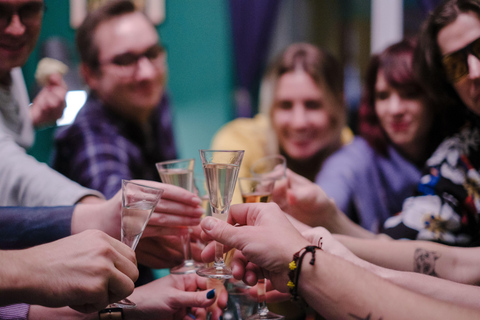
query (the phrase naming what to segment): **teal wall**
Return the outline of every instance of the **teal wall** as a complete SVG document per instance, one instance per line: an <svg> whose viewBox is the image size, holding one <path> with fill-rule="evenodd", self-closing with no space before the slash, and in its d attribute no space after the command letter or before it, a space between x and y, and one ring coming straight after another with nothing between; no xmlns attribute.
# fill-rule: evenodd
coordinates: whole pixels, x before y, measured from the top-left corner
<svg viewBox="0 0 480 320"><path fill-rule="evenodd" d="M213 135L223 124L231 119L233 104L231 95L232 91L232 67L230 29L228 14L228 2L223 0L196 1L192 0L166 0L166 20L158 28L162 41L168 51L169 80L168 89L171 93L174 115L175 135L180 158L193 157L199 160L198 149L208 148ZM39 43L52 36L58 36L66 39L73 52L75 31L69 26L69 1L45 0L47 7ZM40 160L45 161L45 152L51 142L52 129L39 133L39 138L31 153L37 156ZM34 82L33 76L38 60L38 51L36 49L23 69L28 88L32 88ZM78 62L78 57L74 55L73 60Z"/></svg>

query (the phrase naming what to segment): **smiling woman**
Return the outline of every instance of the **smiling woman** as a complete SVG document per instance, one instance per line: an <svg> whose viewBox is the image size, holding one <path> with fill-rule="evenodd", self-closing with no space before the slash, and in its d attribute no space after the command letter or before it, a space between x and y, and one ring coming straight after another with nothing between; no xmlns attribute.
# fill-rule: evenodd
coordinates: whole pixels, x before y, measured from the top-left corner
<svg viewBox="0 0 480 320"><path fill-rule="evenodd" d="M424 89L413 70L413 56L416 45L415 40L405 40L391 46L379 55L372 57L366 74L363 97L359 112L359 127L361 137L357 137L352 144L346 146L330 157L326 162L316 181L324 190L328 196L333 198L337 206L353 220L366 229L378 233L384 221L401 210L403 200L412 194L421 176L421 168L442 138L439 117L439 108L428 98Z"/></svg>
<svg viewBox="0 0 480 320"><path fill-rule="evenodd" d="M313 181L325 159L344 144L352 140L352 132L346 126L346 108L343 95L343 70L335 58L325 50L306 43L297 43L289 46L271 63L263 79L260 96L260 105L261 113L253 118L239 118L227 124L217 133L212 142L212 149L245 149L245 154L238 177L246 177L250 175L249 168L258 159L268 155L280 153L286 157L288 168ZM241 197L237 193L232 202L241 203Z"/></svg>

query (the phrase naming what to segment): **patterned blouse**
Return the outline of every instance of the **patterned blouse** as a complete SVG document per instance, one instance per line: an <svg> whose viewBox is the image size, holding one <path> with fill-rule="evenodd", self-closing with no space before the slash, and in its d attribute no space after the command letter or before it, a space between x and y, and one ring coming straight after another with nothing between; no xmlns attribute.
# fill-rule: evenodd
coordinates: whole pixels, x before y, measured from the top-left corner
<svg viewBox="0 0 480 320"><path fill-rule="evenodd" d="M480 201L480 120L475 117L456 134L444 140L427 162L427 173L422 177L418 186L417 195L406 199L403 204L401 213L388 219L385 223L383 232L394 238L403 238L423 240L430 240L453 245L464 246L471 246L478 240L480 223L479 219Z"/></svg>

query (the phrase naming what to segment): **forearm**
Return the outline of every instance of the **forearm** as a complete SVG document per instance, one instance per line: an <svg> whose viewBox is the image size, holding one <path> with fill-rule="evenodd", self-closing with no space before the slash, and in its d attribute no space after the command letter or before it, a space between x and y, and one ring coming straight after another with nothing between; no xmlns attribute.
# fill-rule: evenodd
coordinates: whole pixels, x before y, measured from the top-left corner
<svg viewBox="0 0 480 320"><path fill-rule="evenodd" d="M72 309L68 307L56 308L50 308L37 305L33 305L30 307L30 311L28 315L28 320L58 319L81 320L98 320L98 314L96 313L87 314L83 314Z"/></svg>
<svg viewBox="0 0 480 320"><path fill-rule="evenodd" d="M335 214L332 219L328 219L328 225L324 226L326 228L332 233L337 234L341 234L346 235L357 238L368 239L372 239L377 237L377 235L363 228L348 218L341 210L337 209Z"/></svg>
<svg viewBox="0 0 480 320"><path fill-rule="evenodd" d="M470 308L480 309L480 305L477 298L480 296L480 287L462 284L446 280L411 272L404 272L378 267L373 267L374 273L387 280L410 291L413 291L432 298L452 303L456 305L462 306Z"/></svg>
<svg viewBox="0 0 480 320"><path fill-rule="evenodd" d="M303 264L300 277L299 292L307 302L311 306L328 319L368 318L373 319L452 319L456 318L469 319L476 319L480 316L479 312L436 300L401 288L361 268L341 259L317 250L316 262L314 267L307 263ZM305 261L310 260L310 254L306 254Z"/></svg>
<svg viewBox="0 0 480 320"><path fill-rule="evenodd" d="M357 256L376 265L395 270L416 272L426 274L461 283L478 285L480 282L480 271L477 266L480 262L480 248L465 248L451 247L428 241L413 241L407 240L385 241L362 239L358 239L340 235L334 236L338 240Z"/></svg>

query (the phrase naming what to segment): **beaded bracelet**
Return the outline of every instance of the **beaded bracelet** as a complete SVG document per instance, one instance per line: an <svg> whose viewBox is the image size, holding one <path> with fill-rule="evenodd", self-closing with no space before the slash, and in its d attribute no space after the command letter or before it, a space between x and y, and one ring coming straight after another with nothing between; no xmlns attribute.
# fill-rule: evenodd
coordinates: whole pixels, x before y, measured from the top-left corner
<svg viewBox="0 0 480 320"><path fill-rule="evenodd" d="M290 293L292 296L292 300L298 300L298 282L302 264L304 257L308 251L312 253L312 257L310 261L310 265L314 265L315 261L315 253L317 249L322 250L321 245L322 247L321 238L320 237L319 246L307 246L303 248L294 254L292 260L289 264L289 268L290 270L288 274L289 280L287 284L289 288Z"/></svg>

